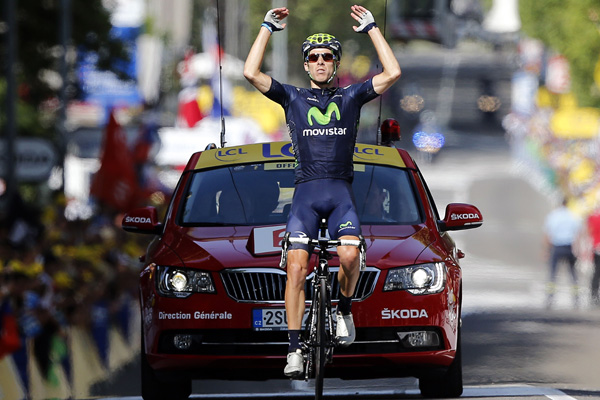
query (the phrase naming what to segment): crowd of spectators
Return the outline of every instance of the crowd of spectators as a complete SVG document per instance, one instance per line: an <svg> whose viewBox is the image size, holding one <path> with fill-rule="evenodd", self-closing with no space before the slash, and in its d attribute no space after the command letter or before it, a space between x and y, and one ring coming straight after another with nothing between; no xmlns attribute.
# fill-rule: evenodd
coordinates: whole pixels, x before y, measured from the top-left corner
<svg viewBox="0 0 600 400"><path fill-rule="evenodd" d="M583 127L573 124L571 133L557 133L554 129L554 118L559 110L570 109L568 105L556 108L555 103L560 105L560 95L552 95L546 88L539 88L535 106L530 115L510 114L504 119L504 125L513 150L515 160L520 166L524 177L553 202L558 203L564 199L568 209L582 221L582 227L573 240L575 261L569 253L570 264L574 264L570 269L572 286L571 291L575 304L579 304L581 287L589 292L590 304L595 307L600 306L598 291L600 279L600 237L595 227L599 222L593 217L600 212L600 136L596 135L589 137L581 133ZM555 279L556 257L549 258L550 272L548 287L548 300L552 300L556 288ZM567 230L562 226L557 233L564 234ZM564 95L563 100L570 98Z"/></svg>
<svg viewBox="0 0 600 400"><path fill-rule="evenodd" d="M68 380L72 374L69 334L73 326L88 332L102 362L108 364L109 329L118 328L126 339L131 337L130 327L132 303L137 301L137 280L139 265L138 257L144 253L147 238L128 234L120 229L120 214L108 211L101 211L88 220L67 220L64 213L65 201L63 195L57 194L46 208L37 208L27 204L17 195L0 216L0 362L3 357L12 357L25 392L31 386L28 363L36 362L41 375L50 382L55 378L55 367L60 366Z"/></svg>

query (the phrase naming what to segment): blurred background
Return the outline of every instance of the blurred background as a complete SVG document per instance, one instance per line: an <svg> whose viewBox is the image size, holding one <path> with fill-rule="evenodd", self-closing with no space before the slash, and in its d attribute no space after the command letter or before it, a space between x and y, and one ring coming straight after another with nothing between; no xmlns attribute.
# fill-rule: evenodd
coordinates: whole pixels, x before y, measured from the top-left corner
<svg viewBox="0 0 600 400"><path fill-rule="evenodd" d="M137 351L137 272L148 238L125 234L119 227L123 212L137 206L152 205L163 211L190 155L212 143L221 146L224 119L226 145L288 139L283 111L244 81L243 63L268 8L283 6L290 8L287 29L272 35L263 69L279 81L308 87L299 45L311 33L327 31L341 40L344 52L337 80L340 86L367 79L382 70L367 35L354 34L349 1L289 0L258 1L216 0L3 0L0 13L0 326L16 326L0 343L0 392L19 396L68 398L68 392L87 397L92 386L132 359ZM402 136L396 146L406 148L435 182L453 182L446 167L436 169L451 151L477 159L478 164L457 165L456 174L495 162L486 152L497 150L506 153L528 185L551 202L566 198L570 209L583 219L592 213L600 204L600 4L593 0L531 1L503 0L369 0L362 3L371 10L400 62L403 77L385 95L363 107L358 141L375 144L379 123L389 117L399 120Z"/></svg>

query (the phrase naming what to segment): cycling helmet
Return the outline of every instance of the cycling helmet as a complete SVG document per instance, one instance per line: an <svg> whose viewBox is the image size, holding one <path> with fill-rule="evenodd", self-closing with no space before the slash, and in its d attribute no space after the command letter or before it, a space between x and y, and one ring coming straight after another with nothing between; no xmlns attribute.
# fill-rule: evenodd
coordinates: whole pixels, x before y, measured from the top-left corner
<svg viewBox="0 0 600 400"><path fill-rule="evenodd" d="M306 61L309 53L312 49L317 48L325 48L330 49L335 56L337 61L341 61L342 51L342 47L340 42L332 35L325 33L317 33L310 36L303 42L302 47L303 59Z"/></svg>

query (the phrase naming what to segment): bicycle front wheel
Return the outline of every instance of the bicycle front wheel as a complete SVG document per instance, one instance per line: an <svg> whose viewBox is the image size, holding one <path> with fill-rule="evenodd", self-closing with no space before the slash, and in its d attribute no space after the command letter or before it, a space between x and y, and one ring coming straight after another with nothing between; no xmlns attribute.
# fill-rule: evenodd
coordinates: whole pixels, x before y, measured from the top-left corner
<svg viewBox="0 0 600 400"><path fill-rule="evenodd" d="M317 311L317 327L316 338L315 361L315 399L320 400L323 395L324 371L326 360L326 354L329 338L327 337L326 316L327 283L326 278L324 278L320 280L319 289L317 292L317 298L312 301L316 301Z"/></svg>

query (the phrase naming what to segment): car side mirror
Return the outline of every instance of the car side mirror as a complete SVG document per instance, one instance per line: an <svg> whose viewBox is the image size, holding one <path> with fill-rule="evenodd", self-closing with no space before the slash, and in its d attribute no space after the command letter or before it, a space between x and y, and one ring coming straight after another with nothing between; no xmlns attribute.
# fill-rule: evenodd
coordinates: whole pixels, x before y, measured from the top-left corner
<svg viewBox="0 0 600 400"><path fill-rule="evenodd" d="M122 227L125 231L133 233L150 234L159 235L162 231L162 224L158 220L158 214L155 207L144 207L135 209L125 214L122 221Z"/></svg>
<svg viewBox="0 0 600 400"><path fill-rule="evenodd" d="M438 221L438 225L441 231L453 231L477 228L481 226L483 222L482 215L478 208L470 204L458 203L452 203L447 205L444 220Z"/></svg>

